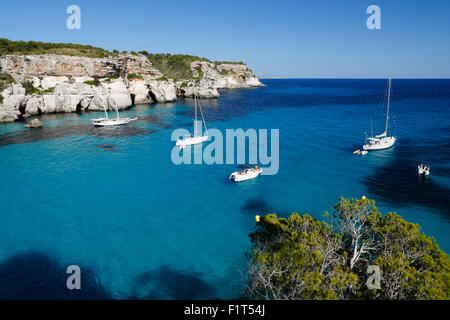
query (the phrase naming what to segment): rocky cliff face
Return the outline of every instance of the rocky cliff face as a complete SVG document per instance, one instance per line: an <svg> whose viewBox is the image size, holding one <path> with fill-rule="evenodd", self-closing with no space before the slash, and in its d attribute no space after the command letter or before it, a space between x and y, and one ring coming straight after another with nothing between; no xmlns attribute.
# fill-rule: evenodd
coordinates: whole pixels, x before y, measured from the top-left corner
<svg viewBox="0 0 450 320"><path fill-rule="evenodd" d="M0 73L5 73L11 75L15 81L0 92L3 101L0 105L0 121L14 121L21 118L44 113L59 112L76 112L94 110L101 110L105 107L110 110L127 108L135 104L175 101L178 97L192 96L195 92L202 98L219 98L219 89L234 88L245 88L262 85L249 68L244 64L219 64L203 61L194 61L190 66L194 78L176 82L164 77L160 71L154 68L145 55L124 55L106 58L93 58L56 55L31 55L25 56L7 55L0 58ZM22 84L27 83L26 88Z"/></svg>
<svg viewBox="0 0 450 320"><path fill-rule="evenodd" d="M27 78L37 77L42 78L50 76L62 77L65 76L70 78L79 77L89 77L102 78L115 77L131 73L143 75L157 78L163 76L160 72L154 68L145 56L125 55L113 58L95 58L79 57L59 55L30 55L24 56L10 55L6 55L0 59L0 68L3 73L8 73L18 80L23 80Z"/></svg>

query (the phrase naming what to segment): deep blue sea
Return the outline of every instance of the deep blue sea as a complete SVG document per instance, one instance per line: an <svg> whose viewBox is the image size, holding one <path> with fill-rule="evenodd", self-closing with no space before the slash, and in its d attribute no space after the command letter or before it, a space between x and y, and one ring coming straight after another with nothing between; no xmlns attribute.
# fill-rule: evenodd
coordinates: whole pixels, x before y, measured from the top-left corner
<svg viewBox="0 0 450 320"><path fill-rule="evenodd" d="M137 116L140 120L121 128L94 128L89 121L100 113L56 114L42 116L45 127L41 129L25 129L22 123L0 124L0 298L61 298L167 299L236 298L242 295L245 254L251 248L248 234L254 230L256 214L277 213L284 217L293 212L308 213L320 219L342 197L368 197L374 199L382 212L395 211L409 221L420 224L426 234L435 237L442 249L450 253L450 80L392 80L391 128L399 140L393 148L361 156L352 153L363 144L365 132L382 132L384 123L386 80L262 80L267 86L253 89L223 90L218 100L201 100L208 128L227 129L280 129L280 166L278 174L235 184L227 180L235 165L174 165L170 159L174 142L169 139L174 128L192 128L193 100L182 100L175 103L140 105L123 112L122 116ZM66 290L66 267L73 264L80 265L82 272L82 291ZM419 178L416 167L420 162L431 165L431 176Z"/></svg>

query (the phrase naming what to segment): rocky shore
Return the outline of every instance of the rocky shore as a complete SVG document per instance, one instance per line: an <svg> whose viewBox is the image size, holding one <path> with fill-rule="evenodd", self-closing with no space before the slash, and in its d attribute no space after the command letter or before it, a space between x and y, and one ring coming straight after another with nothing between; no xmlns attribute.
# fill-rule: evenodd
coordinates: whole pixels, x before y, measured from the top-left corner
<svg viewBox="0 0 450 320"><path fill-rule="evenodd" d="M195 61L190 64L192 78L175 81L168 78L153 66L146 56L141 54L126 54L102 58L94 58L63 55L46 54L44 55L5 55L0 58L0 75L10 75L10 81L3 83L3 88L0 92L0 122L19 120L30 116L56 112L80 112L94 110L103 110L104 105L108 110L129 108L134 104L142 104L174 101L181 97L191 97L196 91L200 98L219 98L219 89L247 88L263 85L246 65L241 63L221 63L205 61Z"/></svg>

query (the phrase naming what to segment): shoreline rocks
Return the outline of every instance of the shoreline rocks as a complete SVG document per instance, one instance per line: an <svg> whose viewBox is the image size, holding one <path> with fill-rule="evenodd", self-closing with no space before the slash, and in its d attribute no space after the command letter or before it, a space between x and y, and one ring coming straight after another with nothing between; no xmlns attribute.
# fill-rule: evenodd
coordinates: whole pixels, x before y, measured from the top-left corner
<svg viewBox="0 0 450 320"><path fill-rule="evenodd" d="M196 92L200 98L219 98L219 89L251 88L263 85L248 67L241 63L214 63L206 61L195 61L190 64L193 78L179 81L165 78L161 72L153 67L145 55L127 55L114 57L102 58L95 58L54 55L29 55L25 56L7 55L0 58L0 73L6 73L12 76L16 83L10 84L0 93L3 97L3 101L0 105L0 122L13 121L26 117L56 112L78 112L103 110L104 106L109 110L128 108L135 104L142 104L174 101L181 97L192 97ZM22 84L26 81L26 89Z"/></svg>
<svg viewBox="0 0 450 320"><path fill-rule="evenodd" d="M43 127L43 125L41 121L37 119L33 119L29 124L25 125L25 127L30 128L38 128Z"/></svg>

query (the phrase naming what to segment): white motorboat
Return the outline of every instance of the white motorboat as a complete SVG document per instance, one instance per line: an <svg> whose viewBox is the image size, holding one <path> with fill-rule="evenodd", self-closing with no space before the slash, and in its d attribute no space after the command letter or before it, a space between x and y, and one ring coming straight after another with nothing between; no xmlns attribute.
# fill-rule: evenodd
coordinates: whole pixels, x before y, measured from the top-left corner
<svg viewBox="0 0 450 320"><path fill-rule="evenodd" d="M420 164L418 167L418 174L427 175L431 174L430 173L430 167L427 165Z"/></svg>
<svg viewBox="0 0 450 320"><path fill-rule="evenodd" d="M382 134L366 138L365 144L363 146L363 150L371 151L376 150L380 150L389 148L394 145L396 141L396 137L392 136L388 136L389 114L390 103L391 85L391 77L389 77L388 102L387 100L386 124L385 130Z"/></svg>
<svg viewBox="0 0 450 320"><path fill-rule="evenodd" d="M240 171L233 172L230 176L230 180L237 182L243 181L256 178L257 177L262 173L262 168L260 168L256 166L252 167L254 168L246 168Z"/></svg>
<svg viewBox="0 0 450 320"><path fill-rule="evenodd" d="M206 123L203 114L200 103L198 100L197 94L194 94L195 115L194 124L194 135L192 136L186 137L182 139L178 139L176 143L176 146L183 148L188 146L202 143L208 140L209 139L208 134ZM197 107L200 111L200 112L202 119L203 124L205 128L205 134L201 136L197 135Z"/></svg>
<svg viewBox="0 0 450 320"><path fill-rule="evenodd" d="M91 119L92 123L96 126L113 126L124 125L136 120L138 119L136 118L120 118L119 113L117 107L116 110L117 117L112 119L109 118L106 108L105 104L104 106L104 110L106 117L107 118L103 118Z"/></svg>

